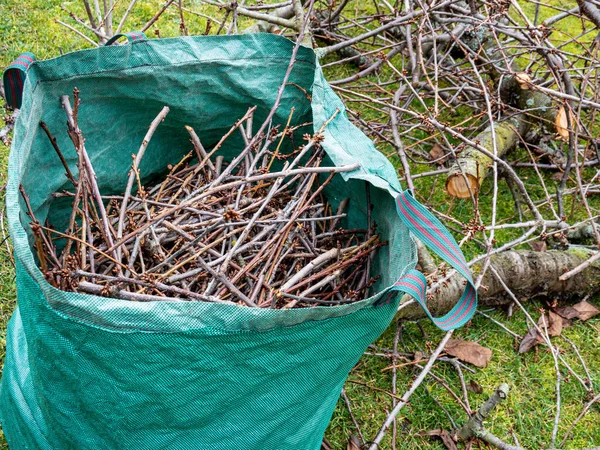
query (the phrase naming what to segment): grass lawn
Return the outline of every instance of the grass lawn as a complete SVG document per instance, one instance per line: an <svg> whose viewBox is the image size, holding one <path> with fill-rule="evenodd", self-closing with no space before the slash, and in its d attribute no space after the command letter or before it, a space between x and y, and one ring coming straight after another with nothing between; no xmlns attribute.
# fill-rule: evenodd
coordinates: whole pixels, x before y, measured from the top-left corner
<svg viewBox="0 0 600 450"><path fill-rule="evenodd" d="M483 393L469 392L468 400L474 410L504 381L512 387L510 397L494 411L487 423L490 430L507 442L514 443L513 431L522 446L533 449L546 448L550 442L556 406L554 359L544 346L523 355L517 353L518 341L490 320L478 314L469 325L455 333L454 337L476 341L493 350L493 357L488 368L464 372L465 381L483 387ZM1 0L0 5L0 68L6 67L21 51L31 51L40 59L54 57L67 52L92 46L57 23L55 18L68 22L68 14L61 9L61 5L83 17L82 1L34 0L24 2L16 0ZM441 384L429 377L413 396L398 418L397 435L397 449L444 449L443 443L419 434L438 428L450 428L452 419L458 426L466 420L464 412ZM392 371L385 369L392 363L389 359L374 355L378 351L374 349L360 361L351 374L345 389L352 406L352 411L367 439L374 437L391 407ZM569 341L576 346L585 362L596 391L600 388L600 319L596 318L584 323L578 322L563 331L563 337L552 338L564 352L563 356L575 372L585 377L585 369ZM16 303L14 271L9 253L4 243L0 248L0 351L4 358L4 330ZM559 443L589 397L580 384L561 368L564 381L561 386L562 402ZM432 351L444 334L426 321L402 324L401 352ZM600 408L596 403L572 431L565 448L572 449L600 446ZM340 400L326 435L335 449L345 449L349 434L356 434L356 429L344 402ZM164 2L160 0L144 0L139 2L124 28L125 32L137 29L151 18ZM179 12L173 7L146 34L152 38L157 26L161 36L177 36L179 27ZM487 313L519 335L525 335L528 329L524 314L517 309L509 320L501 310ZM432 372L456 392L461 392L460 379L452 365L439 361ZM397 391L401 396L417 373L411 364L398 370ZM186 19L191 34L202 34L207 26L204 19L187 14ZM393 324L374 345L379 348L392 348L397 324ZM8 149L0 144L0 185L6 184ZM536 320L539 316L540 303L532 302L525 306ZM191 9L201 10L199 1L185 1ZM128 2L122 1L116 8L118 18ZM381 448L391 449L391 431ZM463 206L468 215L467 203L459 203L456 208ZM485 213L486 205L483 196L481 208ZM0 448L7 448L6 443L0 439ZM439 202L444 202L440 192ZM598 304L598 298L590 300Z"/></svg>

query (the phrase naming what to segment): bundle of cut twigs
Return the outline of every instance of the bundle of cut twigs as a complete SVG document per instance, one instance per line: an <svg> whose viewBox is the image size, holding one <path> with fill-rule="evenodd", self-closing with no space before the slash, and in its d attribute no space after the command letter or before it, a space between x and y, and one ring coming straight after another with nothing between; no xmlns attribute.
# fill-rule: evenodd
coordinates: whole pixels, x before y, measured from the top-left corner
<svg viewBox="0 0 600 450"><path fill-rule="evenodd" d="M338 227L348 201L342 201L334 213L322 192L337 173L355 170L355 166L323 167L322 134L304 135L304 144L285 154L280 150L285 139L292 140L296 128L287 125L282 131L273 126L268 133L253 134L252 120L255 108L250 108L210 151L206 150L194 130L186 126L194 148L172 167L163 181L151 187L142 186L139 165L154 133L170 110L165 106L152 123L133 161L124 195L102 196L78 123L79 93L75 88L73 108L68 95L61 98L67 116L68 132L78 156L78 176L73 174L48 127L41 123L63 164L74 191L56 192L55 197L73 197L73 206L67 230L60 232L47 223L43 225L36 220L25 191L21 189L30 217L39 264L49 282L60 289L137 301L186 300L233 303L256 307L284 308L342 304L365 298L376 279L369 270L375 252L382 244L369 217L369 229L342 229ZM240 131L246 147L228 164L218 154L227 139Z"/></svg>

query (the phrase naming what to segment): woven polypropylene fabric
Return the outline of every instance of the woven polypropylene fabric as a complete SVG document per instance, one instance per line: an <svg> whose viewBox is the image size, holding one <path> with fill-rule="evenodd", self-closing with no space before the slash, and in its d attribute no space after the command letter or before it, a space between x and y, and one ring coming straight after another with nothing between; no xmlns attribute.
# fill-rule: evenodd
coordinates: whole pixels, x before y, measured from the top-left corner
<svg viewBox="0 0 600 450"><path fill-rule="evenodd" d="M372 184L373 217L387 245L378 252L374 272L381 276L376 296L351 305L277 311L195 302L160 302L140 303L58 291L47 283L36 265L29 244L27 218L17 192L20 183L26 188L38 220L48 218L59 229L69 211L68 200L52 198L51 194L67 186L62 167L37 123L43 119L54 133L74 173L76 155L64 131L66 119L57 99L77 87L83 100L78 119L103 193L122 192L131 161L152 119L165 104L172 110L154 135L140 168L145 182L162 174L168 164L177 162L190 148L184 125L192 125L207 145L212 145L251 106L257 106L255 123L259 123L270 110L292 54L293 43L272 34L217 37L190 37L145 41L78 52L35 64L29 69L10 156L7 204L10 230L17 262L18 305L7 331L7 353L0 392L0 416L6 437L12 449L318 449L347 374L367 346L388 327L399 302L377 303L389 291L398 277L414 267L416 252L408 231L395 212L394 196L401 190L393 167L347 119L341 102L327 85L312 51L301 47L275 121L284 124L293 106L298 123L312 122L315 130L334 115L322 144L333 164L360 163L360 170L336 178L326 193L333 203L350 196L347 225L366 227L365 181ZM228 160L242 142L222 150Z"/></svg>

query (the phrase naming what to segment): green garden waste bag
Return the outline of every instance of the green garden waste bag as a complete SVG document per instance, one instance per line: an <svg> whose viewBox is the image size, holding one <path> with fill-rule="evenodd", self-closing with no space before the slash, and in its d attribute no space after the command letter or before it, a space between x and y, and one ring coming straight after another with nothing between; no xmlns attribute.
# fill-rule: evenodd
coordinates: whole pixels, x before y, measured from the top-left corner
<svg viewBox="0 0 600 450"><path fill-rule="evenodd" d="M257 106L255 120L264 120L273 105L294 49L294 43L276 35L209 36L148 40L137 33L126 44L76 52L50 60L10 66L3 79L22 103L11 150L6 198L10 232L15 251L18 306L8 325L6 356L0 390L1 423L11 449L214 449L233 450L318 449L349 371L356 364L366 347L388 327L405 292L425 306L425 278L416 269L416 236L467 279L465 294L446 316L432 320L443 330L456 328L470 319L476 307L476 294L466 263L453 237L408 191L402 192L394 168L362 132L348 121L342 103L325 81L313 50L301 47L273 123L285 123L293 106L299 122L312 122L313 132L335 115L325 128L323 146L332 165L360 163L360 169L337 176L325 193L333 204L350 196L345 227L366 226L365 182L370 183L372 214L382 238L390 243L378 251L371 272L381 276L370 298L346 305L283 310L270 310L223 304L178 301L136 302L59 291L46 282L34 259L26 210L18 191L23 184L38 220L59 223L71 210L68 202L51 195L68 187L63 168L38 123L43 119L51 130L65 130L65 116L58 98L78 87L82 101L78 119L103 194L123 192L132 159L151 121L165 104L172 110L153 137L140 168L147 177L164 175L167 165L179 161L190 146L184 125L192 125L207 145L213 145L250 106ZM76 173L76 155L65 131L55 134L72 171ZM226 160L235 156L233 147L222 151Z"/></svg>

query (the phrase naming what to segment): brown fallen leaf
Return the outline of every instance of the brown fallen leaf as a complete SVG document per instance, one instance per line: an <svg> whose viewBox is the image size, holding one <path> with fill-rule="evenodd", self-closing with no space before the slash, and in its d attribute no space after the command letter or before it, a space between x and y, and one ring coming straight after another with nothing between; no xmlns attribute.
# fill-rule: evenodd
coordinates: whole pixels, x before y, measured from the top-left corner
<svg viewBox="0 0 600 450"><path fill-rule="evenodd" d="M543 329L547 328L549 336L557 336L561 334L563 327L563 318L558 314L551 310L546 314L541 315L538 321L538 326Z"/></svg>
<svg viewBox="0 0 600 450"><path fill-rule="evenodd" d="M470 380L466 387L467 387L467 390L477 394L481 394L483 393L483 389L476 381L472 380Z"/></svg>
<svg viewBox="0 0 600 450"><path fill-rule="evenodd" d="M564 107L565 106L561 106L555 118L555 125L558 136L564 140L568 140L569 136L569 125L567 117L567 113ZM575 129L576 123L576 119L573 113L569 109L569 117L571 129Z"/></svg>
<svg viewBox="0 0 600 450"><path fill-rule="evenodd" d="M519 353L525 353L527 352L539 344L543 342L543 338L539 333L536 328L531 328L527 334L523 338L520 344L519 349Z"/></svg>
<svg viewBox="0 0 600 450"><path fill-rule="evenodd" d="M456 357L460 360L474 365L478 367L486 367L492 356L492 351L489 349L475 342L466 341L458 339L450 339L445 347L445 351L450 355Z"/></svg>
<svg viewBox="0 0 600 450"><path fill-rule="evenodd" d="M430 149L429 153L431 160L435 160L438 164L442 164L448 159L448 155L444 152L443 148L438 144L434 144L432 148Z"/></svg>
<svg viewBox="0 0 600 450"><path fill-rule="evenodd" d="M533 250L537 252L542 252L547 250L547 245L545 241L534 241L530 243L530 244Z"/></svg>
<svg viewBox="0 0 600 450"><path fill-rule="evenodd" d="M440 438L445 446L449 450L459 450L454 440L450 434L447 430L439 429L435 429L424 433L420 433L420 435L424 435L434 437Z"/></svg>
<svg viewBox="0 0 600 450"><path fill-rule="evenodd" d="M586 321L595 316L600 314L600 310L593 305L586 301L582 301L574 305L556 309L556 313L557 313L562 317L566 319L578 319L584 321Z"/></svg>

